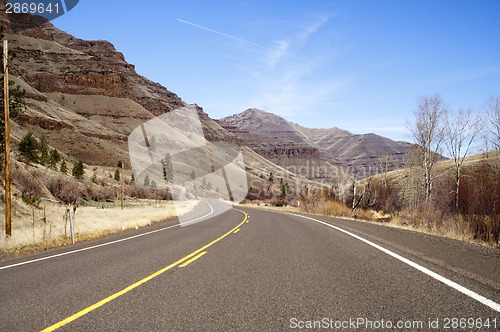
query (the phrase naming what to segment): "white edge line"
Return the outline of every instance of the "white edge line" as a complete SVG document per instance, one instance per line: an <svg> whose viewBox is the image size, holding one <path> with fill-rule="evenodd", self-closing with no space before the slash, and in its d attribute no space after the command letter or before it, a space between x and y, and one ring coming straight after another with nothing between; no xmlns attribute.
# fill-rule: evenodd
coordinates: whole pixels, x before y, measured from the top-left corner
<svg viewBox="0 0 500 332"><path fill-rule="evenodd" d="M92 246L71 251L53 255L31 260L25 261L10 265L0 267L0 270L2 270L14 267L28 264L55 258L76 253L93 249L113 244L129 240L162 231L172 228L180 226L180 224L177 224L152 231L136 235L121 239ZM206 202L210 206L211 212L201 217L195 219L189 222L190 223L201 218L204 218L212 214L214 210L207 200Z"/></svg>
<svg viewBox="0 0 500 332"><path fill-rule="evenodd" d="M192 224L197 222L199 220L207 217L213 213L214 211L213 207L209 204L208 200L205 200L209 207L210 207L211 211L211 212L206 215L202 216L186 222L178 223L180 224L175 226L182 226L180 227L188 226Z"/></svg>
<svg viewBox="0 0 500 332"><path fill-rule="evenodd" d="M467 288L456 283L447 278L440 275L408 259L368 240L355 234L333 225L313 218L293 213L283 212L283 213L311 220L335 229L359 240L391 256L416 269L433 278L458 291L470 297L496 311L500 313L500 304L497 303Z"/></svg>

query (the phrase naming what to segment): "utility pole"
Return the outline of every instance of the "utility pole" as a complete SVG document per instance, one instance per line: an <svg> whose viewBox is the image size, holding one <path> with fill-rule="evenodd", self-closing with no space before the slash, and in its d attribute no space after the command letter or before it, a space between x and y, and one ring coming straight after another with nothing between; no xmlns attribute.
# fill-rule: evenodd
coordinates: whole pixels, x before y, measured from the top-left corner
<svg viewBox="0 0 500 332"><path fill-rule="evenodd" d="M10 237L12 235L11 226L11 189L10 154L10 139L9 104L9 96L8 63L8 44L7 40L3 40L3 58L4 80L4 96L5 130L5 209L6 235Z"/></svg>
<svg viewBox="0 0 500 332"><path fill-rule="evenodd" d="M121 199L121 208L123 211L124 207L124 164L122 161L121 166Z"/></svg>

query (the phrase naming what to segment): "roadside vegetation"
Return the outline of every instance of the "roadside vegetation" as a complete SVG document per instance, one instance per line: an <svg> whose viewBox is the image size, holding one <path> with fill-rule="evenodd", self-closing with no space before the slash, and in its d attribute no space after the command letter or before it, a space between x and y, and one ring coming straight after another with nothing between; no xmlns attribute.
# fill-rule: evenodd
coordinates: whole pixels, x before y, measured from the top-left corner
<svg viewBox="0 0 500 332"><path fill-rule="evenodd" d="M135 183L134 176L130 170L122 170L122 161L117 161L117 167L104 167L90 166L61 153L48 145L47 139L43 136L39 138L29 131L13 147L11 165L12 193L12 237L5 237L5 222L0 223L0 252L11 253L39 250L70 243L69 209L71 209L74 222L76 240L80 241L131 228L141 227L162 220L175 217L177 213L176 208L182 208L184 213L194 208L194 202L185 202L183 206L173 204L170 193L166 190L145 187ZM4 221L5 207L4 190L0 194L0 218ZM121 209L121 191L122 179L124 192L124 210ZM4 177L3 159L0 166L0 177Z"/></svg>
<svg viewBox="0 0 500 332"><path fill-rule="evenodd" d="M273 174L260 176L264 184L259 188L251 188L245 202L263 206L293 206L296 211L300 200L300 211L311 213L368 220L399 227L500 247L500 97L492 97L487 101L484 112L479 114L469 110L460 109L452 112L439 95L419 98L414 120L407 125L413 135L414 146L405 154L405 169L389 172L392 160L387 156L379 156L378 175L367 177L352 170L329 188L301 188L289 193L282 182L276 185Z"/></svg>

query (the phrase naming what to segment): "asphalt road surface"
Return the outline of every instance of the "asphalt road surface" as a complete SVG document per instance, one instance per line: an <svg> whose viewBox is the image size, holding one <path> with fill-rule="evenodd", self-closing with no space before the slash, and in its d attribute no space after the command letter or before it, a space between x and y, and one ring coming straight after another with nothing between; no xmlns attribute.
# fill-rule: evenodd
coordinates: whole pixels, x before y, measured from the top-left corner
<svg viewBox="0 0 500 332"><path fill-rule="evenodd" d="M161 223L145 228L0 262L0 331L38 331L42 330L75 331L196 331L371 330L443 330L447 329L493 331L500 328L500 250L362 222L324 217L295 215L242 207L237 207L207 220L204 216L220 209L214 201L198 210L200 221L187 227L171 226Z"/></svg>

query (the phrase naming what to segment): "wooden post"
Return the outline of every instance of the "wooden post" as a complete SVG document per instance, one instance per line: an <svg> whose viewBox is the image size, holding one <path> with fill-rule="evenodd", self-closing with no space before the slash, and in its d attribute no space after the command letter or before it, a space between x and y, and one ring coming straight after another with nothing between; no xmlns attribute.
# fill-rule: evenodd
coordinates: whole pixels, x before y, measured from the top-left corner
<svg viewBox="0 0 500 332"><path fill-rule="evenodd" d="M33 209L33 213L32 224L33 242L35 239L35 224L34 211L34 207L32 207Z"/></svg>
<svg viewBox="0 0 500 332"><path fill-rule="evenodd" d="M70 202L68 209L69 210L69 214L70 228L71 234L71 238L72 244L75 244L74 229L74 225L71 210L72 207Z"/></svg>
<svg viewBox="0 0 500 332"><path fill-rule="evenodd" d="M124 207L124 164L122 161L121 174L121 208L123 211Z"/></svg>
<svg viewBox="0 0 500 332"><path fill-rule="evenodd" d="M4 105L5 127L5 214L6 230L6 234L9 238L12 234L11 227L11 183L10 160L10 137L9 106L8 61L8 44L7 40L3 40L3 58L4 80Z"/></svg>

